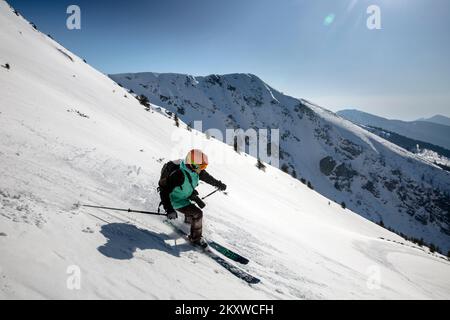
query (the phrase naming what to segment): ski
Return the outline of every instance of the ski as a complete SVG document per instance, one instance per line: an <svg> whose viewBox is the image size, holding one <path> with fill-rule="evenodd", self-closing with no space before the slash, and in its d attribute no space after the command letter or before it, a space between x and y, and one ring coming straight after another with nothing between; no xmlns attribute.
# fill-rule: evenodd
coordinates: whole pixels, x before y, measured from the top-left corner
<svg viewBox="0 0 450 320"><path fill-rule="evenodd" d="M248 259L237 253L231 250L220 244L215 241L204 238L204 239L208 246L212 248L227 258L238 263L245 265L249 263L249 259ZM173 227L177 228L176 226L169 222Z"/></svg>
<svg viewBox="0 0 450 320"><path fill-rule="evenodd" d="M250 261L246 258L237 253L232 250L229 249L213 240L210 240L206 238L204 238L209 247L213 248L215 250L229 259L241 264L248 264ZM174 227L176 227L175 224Z"/></svg>
<svg viewBox="0 0 450 320"><path fill-rule="evenodd" d="M231 273L240 279L250 284L256 284L260 283L260 279L257 278L253 276L241 269L231 264L212 251L207 248L203 250L203 252L210 257L219 264L226 269Z"/></svg>
<svg viewBox="0 0 450 320"><path fill-rule="evenodd" d="M250 284L258 284L261 280L251 275L245 271L235 266L227 261L211 250L209 246L205 248L199 246L191 243L194 247L199 249L199 251L203 253L215 261L220 265L238 278ZM175 225L171 222L167 220L163 221L171 226L174 230L178 233L190 244L187 233Z"/></svg>
<svg viewBox="0 0 450 320"><path fill-rule="evenodd" d="M214 249L229 259L241 264L245 265L249 263L248 259L233 251L214 241L209 240L207 239L206 241L210 247Z"/></svg>

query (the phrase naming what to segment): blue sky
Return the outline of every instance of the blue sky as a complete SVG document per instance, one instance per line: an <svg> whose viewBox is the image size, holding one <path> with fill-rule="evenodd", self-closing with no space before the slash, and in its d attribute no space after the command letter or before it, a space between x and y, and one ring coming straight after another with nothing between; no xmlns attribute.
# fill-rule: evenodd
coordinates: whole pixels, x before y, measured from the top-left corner
<svg viewBox="0 0 450 320"><path fill-rule="evenodd" d="M307 98L332 110L352 107L386 117L410 120L439 113L450 117L450 0L222 0L168 0L152 1L137 0L55 1L9 0L10 4L21 12L27 19L36 23L40 30L51 35L62 44L105 73L138 72L146 71L187 73L196 75L219 74L242 72L256 74L273 87L293 96ZM81 7L81 30L67 30L66 25L66 9L72 3ZM366 27L367 7L374 4L381 8L381 30L370 30Z"/></svg>

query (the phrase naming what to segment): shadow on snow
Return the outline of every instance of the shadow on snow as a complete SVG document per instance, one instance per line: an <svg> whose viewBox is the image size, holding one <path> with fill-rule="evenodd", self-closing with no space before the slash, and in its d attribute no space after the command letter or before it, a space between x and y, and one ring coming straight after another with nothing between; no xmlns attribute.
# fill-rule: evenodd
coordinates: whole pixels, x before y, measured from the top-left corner
<svg viewBox="0 0 450 320"><path fill-rule="evenodd" d="M182 251L191 251L193 247L188 244L170 246L163 241L168 240L174 240L174 238L164 233L156 233L148 230L142 229L130 224L124 223L110 223L112 224L103 225L100 232L104 235L108 242L98 248L98 251L107 257L122 260L128 260L132 259L137 249L144 250L157 250L165 252L174 256L179 257Z"/></svg>

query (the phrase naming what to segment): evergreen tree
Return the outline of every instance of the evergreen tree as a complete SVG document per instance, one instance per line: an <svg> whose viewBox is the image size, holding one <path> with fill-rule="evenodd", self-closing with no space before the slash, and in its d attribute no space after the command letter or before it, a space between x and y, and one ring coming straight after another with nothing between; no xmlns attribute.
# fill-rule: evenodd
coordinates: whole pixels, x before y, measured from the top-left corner
<svg viewBox="0 0 450 320"><path fill-rule="evenodd" d="M179 119L176 113L174 116L175 126L178 127L179 127Z"/></svg>
<svg viewBox="0 0 450 320"><path fill-rule="evenodd" d="M429 249L431 253L434 253L436 250L436 248L434 244L432 242L429 246Z"/></svg>
<svg viewBox="0 0 450 320"><path fill-rule="evenodd" d="M144 95L140 95L138 96L137 97L137 98L141 105L142 105L148 108L149 106L150 108L150 102L148 98Z"/></svg>
<svg viewBox="0 0 450 320"><path fill-rule="evenodd" d="M256 165L258 169L265 171L266 166L264 164L259 158L257 161L257 165Z"/></svg>
<svg viewBox="0 0 450 320"><path fill-rule="evenodd" d="M424 245L424 241L423 238L420 238L417 243L418 245L422 247Z"/></svg>

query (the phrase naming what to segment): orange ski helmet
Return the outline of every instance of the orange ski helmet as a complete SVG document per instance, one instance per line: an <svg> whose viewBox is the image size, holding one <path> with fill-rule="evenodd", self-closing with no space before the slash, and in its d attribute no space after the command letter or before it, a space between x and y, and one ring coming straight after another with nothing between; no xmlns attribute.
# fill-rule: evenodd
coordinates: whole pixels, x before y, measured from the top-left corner
<svg viewBox="0 0 450 320"><path fill-rule="evenodd" d="M194 149L190 151L189 152L185 159L185 164L192 169L197 172L199 172L203 170L205 170L208 165L208 159L207 155L202 152L202 151L198 149Z"/></svg>

